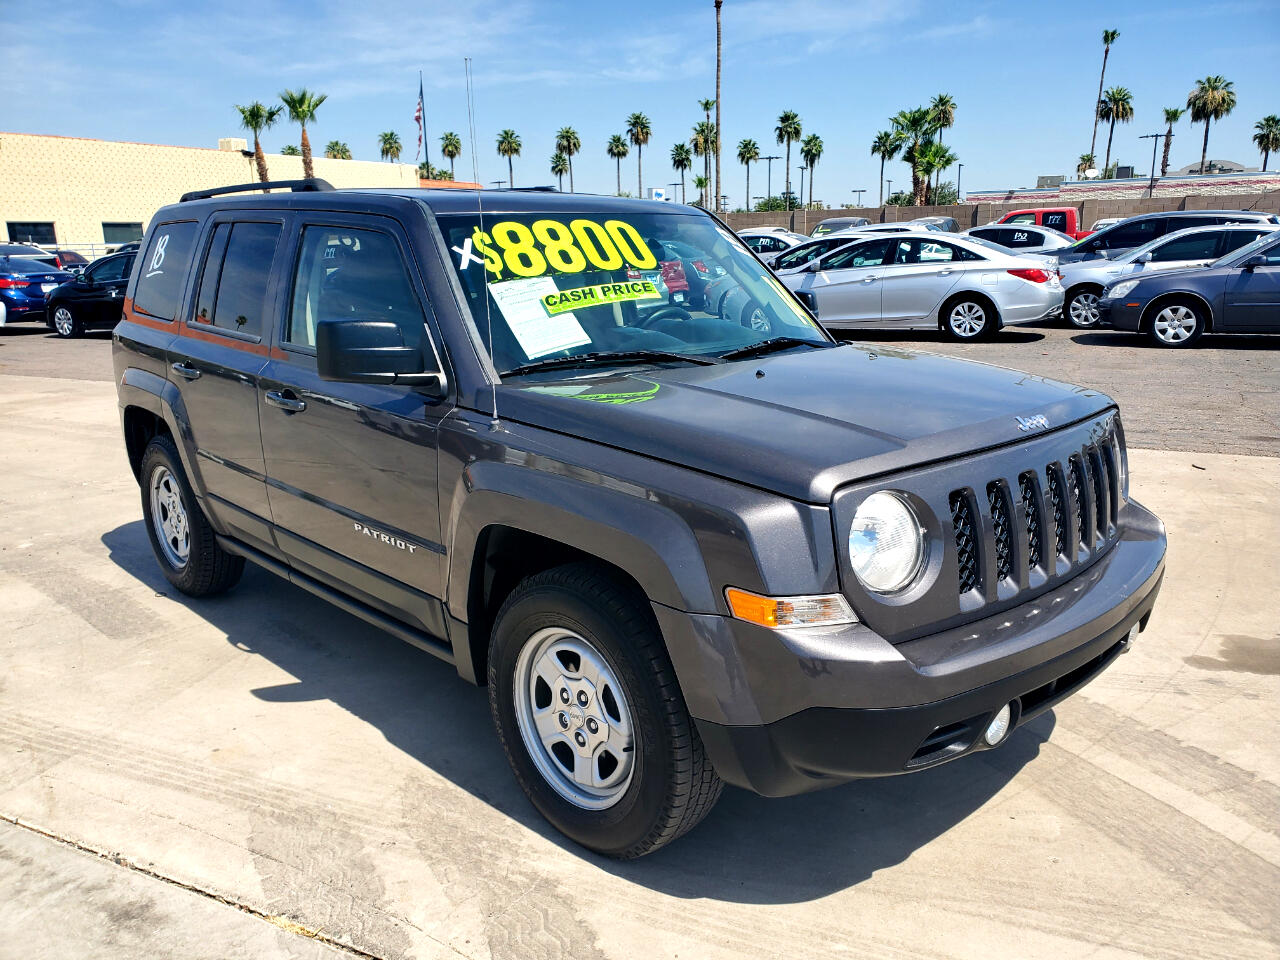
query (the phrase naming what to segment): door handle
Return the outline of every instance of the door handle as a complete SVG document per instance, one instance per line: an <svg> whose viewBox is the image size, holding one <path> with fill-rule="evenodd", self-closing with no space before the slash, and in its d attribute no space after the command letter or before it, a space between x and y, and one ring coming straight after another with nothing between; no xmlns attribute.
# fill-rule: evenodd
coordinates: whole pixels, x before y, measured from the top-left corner
<svg viewBox="0 0 1280 960"><path fill-rule="evenodd" d="M172 364L171 368L174 372L188 380L193 380L197 379L201 376L201 372L197 369L181 361Z"/></svg>
<svg viewBox="0 0 1280 960"><path fill-rule="evenodd" d="M293 396L287 396L283 393L278 391L267 391L265 395L267 403L290 412L300 412L306 409L306 402Z"/></svg>
<svg viewBox="0 0 1280 960"><path fill-rule="evenodd" d="M863 283L869 283L879 279L878 275L868 276L863 278Z"/></svg>
<svg viewBox="0 0 1280 960"><path fill-rule="evenodd" d="M948 276L953 272L953 268L945 268L938 271L938 276Z"/></svg>

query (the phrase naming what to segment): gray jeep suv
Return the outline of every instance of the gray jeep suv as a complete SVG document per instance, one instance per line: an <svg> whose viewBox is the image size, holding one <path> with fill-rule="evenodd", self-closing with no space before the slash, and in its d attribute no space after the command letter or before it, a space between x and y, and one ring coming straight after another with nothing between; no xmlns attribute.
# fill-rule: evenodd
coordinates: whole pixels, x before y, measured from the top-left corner
<svg viewBox="0 0 1280 960"><path fill-rule="evenodd" d="M1123 432L1114 402L1098 392L981 364L833 340L731 231L707 213L670 204L539 192L333 190L321 181L295 181L289 193L258 194L261 183L189 195L154 216L132 275L112 347L125 442L158 565L177 589L196 597L230 589L247 559L452 664L466 681L487 686L493 721L516 778L536 808L571 839L611 857L639 857L690 830L712 807L725 782L779 797L859 778L916 772L999 744L1105 669L1148 623L1164 570L1163 525L1129 496ZM756 306L748 325L670 302L689 267L730 277Z"/></svg>

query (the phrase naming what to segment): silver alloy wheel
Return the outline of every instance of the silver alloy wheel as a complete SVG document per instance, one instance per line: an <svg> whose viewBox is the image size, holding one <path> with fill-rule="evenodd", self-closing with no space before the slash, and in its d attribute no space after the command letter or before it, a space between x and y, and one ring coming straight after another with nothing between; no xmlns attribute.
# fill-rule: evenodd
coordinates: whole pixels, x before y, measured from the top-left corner
<svg viewBox="0 0 1280 960"><path fill-rule="evenodd" d="M59 306L54 313L54 326L58 334L64 337L68 337L72 336L74 329L74 321L70 310L64 306Z"/></svg>
<svg viewBox="0 0 1280 960"><path fill-rule="evenodd" d="M1082 292L1074 297L1069 308L1069 319L1074 326L1084 328L1095 326L1099 321L1098 305L1099 299L1097 294L1090 292Z"/></svg>
<svg viewBox="0 0 1280 960"><path fill-rule="evenodd" d="M621 686L604 657L585 638L563 626L540 629L526 640L516 661L513 679L516 721L528 753L538 771L555 792L574 805L587 810L604 810L614 805L628 789L635 769L635 735L627 701Z"/></svg>
<svg viewBox="0 0 1280 960"><path fill-rule="evenodd" d="M158 541L167 561L176 570L182 569L188 561L190 549L190 531L187 514L182 502L180 488L174 475L163 465L158 465L152 472L150 480L150 503L152 524Z"/></svg>
<svg viewBox="0 0 1280 960"><path fill-rule="evenodd" d="M1173 304L1164 308L1158 313L1153 322L1153 329L1158 340L1168 344L1178 344L1186 341L1194 334L1197 324L1196 314L1189 307L1179 304Z"/></svg>
<svg viewBox="0 0 1280 960"><path fill-rule="evenodd" d="M961 301L952 308L948 321L951 330L959 337L968 339L978 336L986 326L986 314L982 306L973 301Z"/></svg>
<svg viewBox="0 0 1280 960"><path fill-rule="evenodd" d="M762 308L758 307L751 312L749 319L749 326L753 331L763 333L769 333L771 330L771 323Z"/></svg>

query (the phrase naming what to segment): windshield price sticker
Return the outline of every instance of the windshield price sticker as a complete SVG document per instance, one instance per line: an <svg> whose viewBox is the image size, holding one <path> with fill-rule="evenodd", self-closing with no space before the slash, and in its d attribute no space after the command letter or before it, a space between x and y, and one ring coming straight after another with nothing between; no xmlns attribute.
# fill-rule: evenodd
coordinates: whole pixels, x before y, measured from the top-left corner
<svg viewBox="0 0 1280 960"><path fill-rule="evenodd" d="M592 342L573 313L566 311L549 318L542 305L543 298L558 294L552 277L511 280L503 283L488 285L488 290L501 311L511 332L528 358L531 360Z"/></svg>
<svg viewBox="0 0 1280 960"><path fill-rule="evenodd" d="M647 280L600 284L551 293L542 297L542 304L548 315L552 316L578 308L584 308L606 304L648 299L661 299L661 295L654 282Z"/></svg>
<svg viewBox="0 0 1280 960"><path fill-rule="evenodd" d="M481 257L492 280L514 277L528 278L546 275L549 271L572 274L587 270L612 271L620 269L626 264L635 269L654 269L658 264L657 258L636 228L626 221L576 219L567 223L550 219L539 219L528 225L517 221L503 221L495 224L487 231L475 228L465 255L460 253L460 269L466 269Z"/></svg>

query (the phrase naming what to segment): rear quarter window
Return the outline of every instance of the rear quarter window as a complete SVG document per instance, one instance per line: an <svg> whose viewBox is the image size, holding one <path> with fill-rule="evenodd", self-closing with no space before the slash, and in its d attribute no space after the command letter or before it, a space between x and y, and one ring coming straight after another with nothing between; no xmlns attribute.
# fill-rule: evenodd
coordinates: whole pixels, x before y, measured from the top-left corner
<svg viewBox="0 0 1280 960"><path fill-rule="evenodd" d="M198 224L192 221L161 223L154 229L138 271L139 278L134 294L134 308L150 316L172 321L178 313L190 265Z"/></svg>

